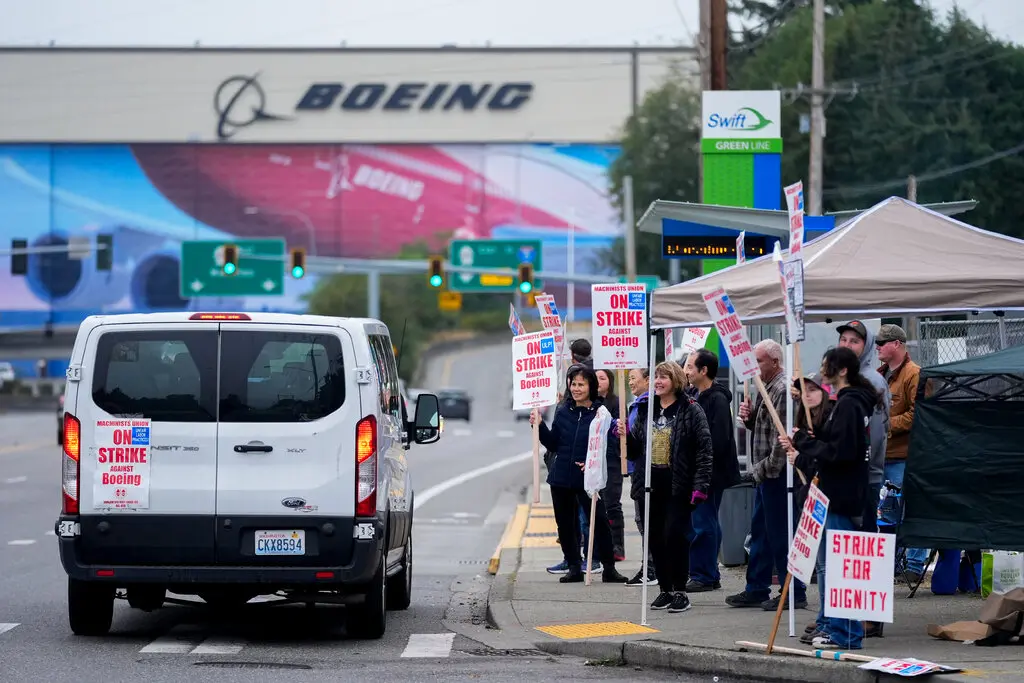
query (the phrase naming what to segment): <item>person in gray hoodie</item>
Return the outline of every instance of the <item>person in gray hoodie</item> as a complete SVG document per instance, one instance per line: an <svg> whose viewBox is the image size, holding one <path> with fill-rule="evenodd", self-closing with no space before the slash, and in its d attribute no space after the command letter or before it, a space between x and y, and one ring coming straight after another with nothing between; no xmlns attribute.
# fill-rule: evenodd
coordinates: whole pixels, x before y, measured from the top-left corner
<svg viewBox="0 0 1024 683"><path fill-rule="evenodd" d="M869 421L870 439L870 455L868 487L863 522L863 531L873 533L877 531L877 514L880 490L884 480L884 473L891 395L886 381L877 370L879 363L874 333L858 320L853 320L836 327L839 337L838 346L849 348L857 354L860 362L860 372L882 396L882 400L875 408Z"/></svg>

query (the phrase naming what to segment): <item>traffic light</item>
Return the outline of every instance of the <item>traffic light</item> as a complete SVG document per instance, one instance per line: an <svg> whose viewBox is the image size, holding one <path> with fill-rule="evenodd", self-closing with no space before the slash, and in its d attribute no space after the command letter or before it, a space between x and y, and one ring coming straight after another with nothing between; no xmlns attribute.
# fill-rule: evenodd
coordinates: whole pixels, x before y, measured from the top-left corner
<svg viewBox="0 0 1024 683"><path fill-rule="evenodd" d="M113 262L113 234L97 234L96 239L97 250L96 253L96 267L97 271L111 271Z"/></svg>
<svg viewBox="0 0 1024 683"><path fill-rule="evenodd" d="M533 278L534 280L533 265L530 263L524 262L519 264L518 270L519 282L519 291L524 294L529 294L533 289Z"/></svg>
<svg viewBox="0 0 1024 683"><path fill-rule="evenodd" d="M237 272L238 260L238 249L236 245L228 244L223 247L224 260L223 269L224 274L229 275L233 275Z"/></svg>
<svg viewBox="0 0 1024 683"><path fill-rule="evenodd" d="M438 288L444 284L443 258L435 256L429 259L428 281L431 287Z"/></svg>
<svg viewBox="0 0 1024 683"><path fill-rule="evenodd" d="M290 264L291 274L293 278L298 279L302 278L305 274L306 254L305 250L301 248L293 248L290 253Z"/></svg>
<svg viewBox="0 0 1024 683"><path fill-rule="evenodd" d="M28 269L28 253L13 253L20 250L24 250L28 248L28 241L23 239L12 239L11 244L12 254L11 255L11 275L17 276L20 275L27 275Z"/></svg>

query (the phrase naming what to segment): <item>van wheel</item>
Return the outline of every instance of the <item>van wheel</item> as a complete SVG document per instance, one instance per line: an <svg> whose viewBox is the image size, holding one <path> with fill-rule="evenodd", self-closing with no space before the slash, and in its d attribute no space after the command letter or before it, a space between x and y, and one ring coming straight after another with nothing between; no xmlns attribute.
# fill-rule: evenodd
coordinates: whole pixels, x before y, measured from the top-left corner
<svg viewBox="0 0 1024 683"><path fill-rule="evenodd" d="M108 633L112 623L113 607L115 590L113 586L107 584L87 582L69 578L68 583L68 614L70 628L75 635L84 636L100 636Z"/></svg>
<svg viewBox="0 0 1024 683"><path fill-rule="evenodd" d="M411 531L407 537L404 554L402 570L388 580L387 591L387 609L392 610L407 610L411 603L412 585L413 551Z"/></svg>
<svg viewBox="0 0 1024 683"><path fill-rule="evenodd" d="M353 607L349 613L346 622L346 628L349 635L358 639L372 640L379 639L383 636L386 630L387 611L386 596L387 591L386 570L386 552L382 551L380 562L373 579L367 588L364 603Z"/></svg>

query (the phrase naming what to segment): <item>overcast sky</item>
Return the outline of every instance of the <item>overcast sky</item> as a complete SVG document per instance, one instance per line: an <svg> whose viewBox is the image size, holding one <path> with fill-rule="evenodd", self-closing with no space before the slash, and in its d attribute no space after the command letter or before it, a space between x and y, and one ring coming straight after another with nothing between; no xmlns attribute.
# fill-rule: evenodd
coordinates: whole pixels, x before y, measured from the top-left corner
<svg viewBox="0 0 1024 683"><path fill-rule="evenodd" d="M334 46L344 41L352 46L438 45L448 43L464 45L578 45L665 45L691 42L691 33L698 29L698 0L481 0L141 0L0 0L0 45L47 45L52 39L59 45L193 45L197 40L207 46ZM943 14L957 3L974 20L987 26L998 36L1024 45L1024 12L1019 11L1023 0L930 0L933 7Z"/></svg>

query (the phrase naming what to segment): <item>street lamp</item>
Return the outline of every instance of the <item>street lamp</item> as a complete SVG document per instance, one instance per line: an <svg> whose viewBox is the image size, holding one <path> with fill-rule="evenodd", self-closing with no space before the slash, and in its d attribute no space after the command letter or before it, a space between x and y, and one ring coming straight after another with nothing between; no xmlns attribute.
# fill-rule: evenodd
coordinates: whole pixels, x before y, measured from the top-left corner
<svg viewBox="0 0 1024 683"><path fill-rule="evenodd" d="M255 215L262 214L288 216L296 217L303 221L309 233L310 251L312 255L317 255L316 242L316 230L310 218L304 213L298 210L286 209L271 209L252 206L246 206L243 211L247 215Z"/></svg>

